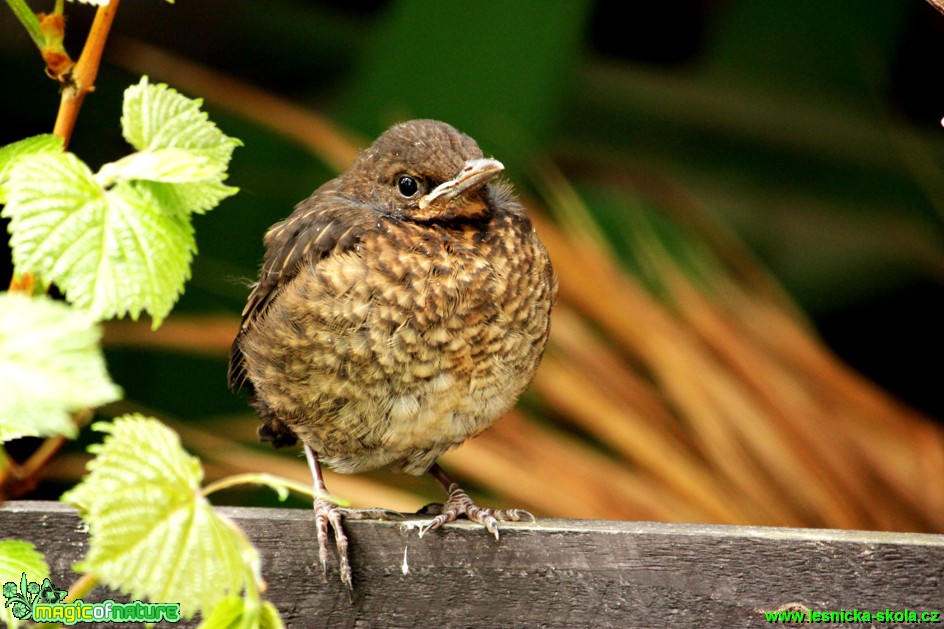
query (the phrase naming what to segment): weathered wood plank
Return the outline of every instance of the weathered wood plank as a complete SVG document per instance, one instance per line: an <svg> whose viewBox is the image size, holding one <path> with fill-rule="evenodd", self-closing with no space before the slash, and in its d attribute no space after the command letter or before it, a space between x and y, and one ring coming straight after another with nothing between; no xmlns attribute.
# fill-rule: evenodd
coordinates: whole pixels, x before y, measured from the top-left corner
<svg viewBox="0 0 944 629"><path fill-rule="evenodd" d="M240 524L261 551L269 599L278 606L289 627L406 627L420 625L471 626L766 627L761 610L773 610L789 603L801 603L816 610L944 610L944 536L820 530L594 521L542 520L534 524L504 524L499 543L477 526L463 521L419 538L410 522L348 521L356 592L352 603L334 571L324 583L317 564L312 514L306 510L223 508L222 512ZM48 556L54 583L64 586L75 580L70 565L83 554L87 537L73 509L53 502L10 502L0 507L0 538L13 537L33 541ZM87 600L107 598L99 587ZM410 569L404 575L404 552Z"/></svg>

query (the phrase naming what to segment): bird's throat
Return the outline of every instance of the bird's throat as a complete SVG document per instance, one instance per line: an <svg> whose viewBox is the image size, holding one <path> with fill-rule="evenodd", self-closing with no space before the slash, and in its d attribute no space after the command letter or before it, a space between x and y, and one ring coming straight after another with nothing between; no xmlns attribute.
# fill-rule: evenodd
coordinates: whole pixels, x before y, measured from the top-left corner
<svg viewBox="0 0 944 629"><path fill-rule="evenodd" d="M436 203L428 205L422 209L414 207L404 212L405 217L416 222L443 222L477 220L485 217L491 213L490 208L482 197L471 198L461 197L452 199L447 203Z"/></svg>

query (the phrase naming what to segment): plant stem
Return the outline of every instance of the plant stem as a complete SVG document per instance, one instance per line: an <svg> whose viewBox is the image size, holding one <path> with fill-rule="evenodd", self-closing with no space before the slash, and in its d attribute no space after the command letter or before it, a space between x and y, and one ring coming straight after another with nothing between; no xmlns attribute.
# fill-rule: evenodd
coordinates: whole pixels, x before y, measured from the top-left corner
<svg viewBox="0 0 944 629"><path fill-rule="evenodd" d="M66 438L60 435L46 438L33 454L19 468L19 478L21 482L27 485L35 484L39 473L67 442Z"/></svg>
<svg viewBox="0 0 944 629"><path fill-rule="evenodd" d="M64 87L59 110L53 133L64 140L64 148L68 146L79 111L86 95L93 90L105 44L119 4L119 0L111 0L109 4L98 9L82 52L73 70L70 82Z"/></svg>
<svg viewBox="0 0 944 629"><path fill-rule="evenodd" d="M99 578L94 573L85 573L72 583L68 590L68 594L62 603L71 603L78 599L83 598L98 584ZM30 625L36 629L55 629L63 626L59 623L43 623L35 625Z"/></svg>
<svg viewBox="0 0 944 629"><path fill-rule="evenodd" d="M80 598L84 598L98 583L99 579L94 573L85 573L80 577L69 587L68 594L62 602L72 602Z"/></svg>
<svg viewBox="0 0 944 629"><path fill-rule="evenodd" d="M313 488L309 485L292 480L265 473L245 473L225 477L207 485L201 490L202 495L207 496L219 490L245 484L253 484L273 487L282 487L314 498Z"/></svg>
<svg viewBox="0 0 944 629"><path fill-rule="evenodd" d="M29 296L33 294L35 283L35 279L33 275L29 273L24 273L21 275L14 274L10 281L9 292L18 292L23 293Z"/></svg>
<svg viewBox="0 0 944 629"><path fill-rule="evenodd" d="M107 6L99 7L79 59L63 87L60 105L53 133L63 139L63 149L67 148L73 132L79 111L86 95L93 90L103 52L120 0L111 0ZM60 435L46 439L24 464L18 465L11 460L0 469L0 502L6 497L20 495L32 489L35 485L42 470L63 446L67 440ZM45 55L46 49L46 40L37 17L22 0L7 0L8 4L30 34L33 40ZM10 291L32 294L34 281L31 273L11 279ZM86 409L76 414L75 421L80 425L85 423L91 415L91 411ZM63 0L56 0L55 15L62 17Z"/></svg>
<svg viewBox="0 0 944 629"><path fill-rule="evenodd" d="M44 468L67 442L67 438L59 435L45 439L42 443L24 463L18 464L11 459L7 458L7 465L0 467L0 501L9 498L15 498L25 494L34 489ZM92 410L84 409L74 414L73 421L80 427L85 425L92 416Z"/></svg>
<svg viewBox="0 0 944 629"><path fill-rule="evenodd" d="M36 15L29 7L24 0L6 0L14 14L22 24L37 47L42 50L45 44L45 38L41 30L39 20Z"/></svg>
<svg viewBox="0 0 944 629"><path fill-rule="evenodd" d="M65 438L57 435L46 439L24 464L18 464L11 459L6 467L0 471L0 501L7 499L16 498L25 494L34 489L39 479L39 474L45 465L50 461L66 442Z"/></svg>

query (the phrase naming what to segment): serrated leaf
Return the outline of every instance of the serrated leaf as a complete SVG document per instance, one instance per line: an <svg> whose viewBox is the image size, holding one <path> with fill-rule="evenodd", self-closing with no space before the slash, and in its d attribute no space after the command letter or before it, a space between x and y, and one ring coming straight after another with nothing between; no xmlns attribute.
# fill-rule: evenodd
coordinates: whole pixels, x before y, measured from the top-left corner
<svg viewBox="0 0 944 629"><path fill-rule="evenodd" d="M74 437L78 431L70 416L79 409L95 407L120 398L122 392L109 378L102 353L98 343L102 332L85 313L78 312L43 295L32 298L19 294L0 293L0 380L3 384L3 393L0 397L0 442L24 436L47 436L57 434Z"/></svg>
<svg viewBox="0 0 944 629"><path fill-rule="evenodd" d="M176 212L164 212L151 190L132 182L121 182L106 191L97 183L86 165L70 153L35 155L18 161L9 173L9 198L2 215L9 218L14 262L19 273L30 272L58 286L76 307L87 310L99 319L129 314L136 319L144 309L152 315L155 329L170 311L190 274L190 260L196 248L192 226L188 218Z"/></svg>
<svg viewBox="0 0 944 629"><path fill-rule="evenodd" d="M187 98L165 84L149 84L147 76L143 76L138 84L128 88L124 94L122 125L125 139L138 150L151 150L171 147L187 149L207 156L226 165L234 149L241 142L223 134L201 109L202 99Z"/></svg>
<svg viewBox="0 0 944 629"><path fill-rule="evenodd" d="M49 567L43 555L37 551L32 543L19 540L7 539L0 541L0 586L9 583L15 583L19 592L23 575L26 575L28 581L40 582L49 577ZM12 615L12 608L5 606L0 608L0 621L4 622L8 628L13 629L21 623Z"/></svg>
<svg viewBox="0 0 944 629"><path fill-rule="evenodd" d="M103 443L89 448L98 456L89 463L89 472L82 482L63 496L63 500L76 505L89 528L90 541L88 554L77 568L97 574L110 587L130 594L134 598L147 598L156 602L180 602L182 613L189 619L198 610L209 610L227 595L240 593L246 585L260 583L258 554L235 525L215 512L199 490L202 472L199 462L182 449L177 434L156 420L135 414L121 417L110 423L96 423L92 428L107 434Z"/></svg>
<svg viewBox="0 0 944 629"><path fill-rule="evenodd" d="M63 143L62 139L51 134L41 134L15 142L0 148L0 180L6 175L11 164L17 159L30 155L44 153L57 153L62 151Z"/></svg>
<svg viewBox="0 0 944 629"><path fill-rule="evenodd" d="M138 84L126 89L123 107L122 124L124 136L129 143L140 151L153 152L170 149L187 152L192 158L204 158L209 171L201 181L189 180L177 191L174 206L190 211L201 212L209 210L236 190L222 185L234 147L241 145L239 140L225 136L200 108L202 100L186 98L165 84L150 85L145 75ZM163 181L153 176L141 176L142 180Z"/></svg>
<svg viewBox="0 0 944 629"><path fill-rule="evenodd" d="M71 419L71 414L63 409L63 404L47 400L27 400L27 395L20 391L12 392L20 399L0 400L0 443L24 437L41 437L61 434L71 439L75 438L78 432L75 424Z"/></svg>
<svg viewBox="0 0 944 629"><path fill-rule="evenodd" d="M63 143L62 139L49 133L24 139L0 148L0 204L6 203L5 181L10 168L16 160L31 155L50 152L57 153L62 151Z"/></svg>
<svg viewBox="0 0 944 629"><path fill-rule="evenodd" d="M277 609L267 601L249 600L235 596L228 596L216 605L209 616L202 621L197 629L284 629L284 624Z"/></svg>
<svg viewBox="0 0 944 629"><path fill-rule="evenodd" d="M146 189L157 199L165 211L183 213L204 213L214 208L224 199L238 192L238 188L229 186L217 181L194 183L171 184L149 181L137 181L138 188Z"/></svg>

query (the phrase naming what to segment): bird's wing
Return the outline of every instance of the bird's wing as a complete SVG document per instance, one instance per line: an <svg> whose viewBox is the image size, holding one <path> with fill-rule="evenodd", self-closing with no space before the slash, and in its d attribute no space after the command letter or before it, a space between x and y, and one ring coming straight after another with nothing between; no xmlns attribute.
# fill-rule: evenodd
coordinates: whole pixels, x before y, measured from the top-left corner
<svg viewBox="0 0 944 629"><path fill-rule="evenodd" d="M366 209L337 194L331 187L326 185L307 200L302 202L287 219L272 226L265 235L266 252L259 281L254 287L243 311L241 328L231 347L228 380L230 388L237 391L249 384L240 343L242 337L255 323L281 291L298 273L302 263L314 263L330 255L346 251L354 247L363 234L365 227L375 221Z"/></svg>

